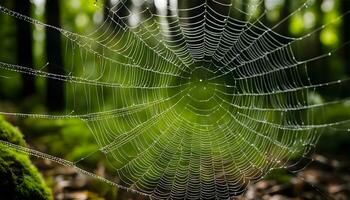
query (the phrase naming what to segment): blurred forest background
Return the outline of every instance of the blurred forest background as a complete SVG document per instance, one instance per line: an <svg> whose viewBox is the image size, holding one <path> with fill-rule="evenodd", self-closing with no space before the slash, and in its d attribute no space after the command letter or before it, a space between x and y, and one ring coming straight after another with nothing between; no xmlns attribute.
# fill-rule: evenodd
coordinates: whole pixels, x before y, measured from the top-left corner
<svg viewBox="0 0 350 200"><path fill-rule="evenodd" d="M280 171L273 173L265 179L250 187L242 199L350 199L350 133L343 131L325 132L312 156L313 162L305 169L294 173L286 171ZM59 32L25 22L1 13L0 18L0 61L43 70L51 73L66 74L70 71L70 65L65 59L65 54L71 53L66 51ZM16 126L23 132L25 139L30 146L48 153L71 160L81 158L96 147L92 137L84 123L77 120L52 120L10 117L5 115L7 120ZM0 111L26 113L69 113L65 108L66 97L64 93L64 82L24 74L9 72L0 73ZM82 34L89 33L106 19L107 12L96 7L94 0L0 0L0 4L15 11L47 23L51 25ZM77 174L75 170L56 165L47 160L33 159L34 163L42 173L47 183L52 190L55 199L127 199L134 198L133 194L118 189L85 176ZM294 15L276 31L284 35L295 37L299 37L335 19L350 9L350 0L314 0L309 8ZM338 48L350 39L350 15L347 15L339 21L329 26L302 44L297 53L303 57L308 58L318 56ZM346 45L334 55L313 63L309 74L313 79L326 81L350 77L350 45ZM290 14L297 8L301 1L289 0L265 0L264 7L270 11L262 20L266 25L271 27ZM336 119L350 118L350 110L349 105L342 104L324 114L330 122ZM350 92L350 87L346 90L326 91L313 97L320 102L334 95ZM103 175L108 170L102 161L96 159L91 161L91 167L96 169L96 173ZM126 2L136 13L142 6L142 2L138 0L130 0ZM111 7L118 0L104 0L103 4L107 7ZM242 6L242 11L247 11L248 7ZM250 0L242 0L244 6Z"/></svg>

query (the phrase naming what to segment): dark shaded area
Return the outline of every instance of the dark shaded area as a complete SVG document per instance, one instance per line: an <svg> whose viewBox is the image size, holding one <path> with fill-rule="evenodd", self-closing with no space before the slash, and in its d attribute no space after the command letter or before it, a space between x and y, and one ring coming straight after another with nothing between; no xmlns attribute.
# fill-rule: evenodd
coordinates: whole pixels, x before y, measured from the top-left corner
<svg viewBox="0 0 350 200"><path fill-rule="evenodd" d="M350 30L349 26L350 22L350 16L349 14L344 17L343 26L343 39L345 42L350 41ZM350 46L348 45L347 45L344 47L343 54L345 62L345 70L348 76L350 76ZM350 9L350 1L348 0L343 0L342 3L342 12L348 12Z"/></svg>
<svg viewBox="0 0 350 200"><path fill-rule="evenodd" d="M17 34L16 32L17 38L17 63L22 66L28 67L29 68L33 68L33 41L32 26L31 24L19 19L16 20ZM33 76L26 74L21 74L23 83L22 90L22 98L28 97L34 95L36 91L35 85L35 81ZM30 16L31 4L30 0L15 0L15 11L24 15Z"/></svg>
<svg viewBox="0 0 350 200"><path fill-rule="evenodd" d="M109 0L105 0L104 3L104 10L103 14L104 16L104 20L107 20L109 15L109 11L110 11L112 4L111 6L111 1Z"/></svg>
<svg viewBox="0 0 350 200"><path fill-rule="evenodd" d="M56 30L50 28L46 28L46 50L47 60L49 64L48 67L48 72L55 74L64 74L64 69L62 57L61 46L61 34ZM59 111L63 110L65 104L64 101L64 82L57 80L51 79L47 79L47 93L46 100L47 106L50 111ZM60 9L59 0L46 0L45 11L46 20L48 24L59 28L61 27L60 18Z"/></svg>
<svg viewBox="0 0 350 200"><path fill-rule="evenodd" d="M283 20L283 23L279 26L279 30L276 31L282 35L286 36L290 35L289 30L290 19L289 15L291 14L291 5L292 1L290 0L285 0L284 5L282 8L280 16L280 20Z"/></svg>

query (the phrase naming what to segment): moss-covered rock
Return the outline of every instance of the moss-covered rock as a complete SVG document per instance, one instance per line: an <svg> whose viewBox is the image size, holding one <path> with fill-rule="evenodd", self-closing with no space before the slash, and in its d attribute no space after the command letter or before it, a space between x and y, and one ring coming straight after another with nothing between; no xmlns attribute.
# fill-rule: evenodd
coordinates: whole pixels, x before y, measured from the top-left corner
<svg viewBox="0 0 350 200"><path fill-rule="evenodd" d="M52 200L52 195L49 189L45 184L40 174L36 168L32 165L28 156L17 152L11 149L4 145L0 144L0 199L17 200L33 200L31 199L40 200ZM0 116L0 140L7 141L19 145L24 146L25 142L22 135L19 130L15 128L7 122Z"/></svg>
<svg viewBox="0 0 350 200"><path fill-rule="evenodd" d="M23 136L18 129L12 126L11 124L4 120L4 119L1 115L0 118L0 140L6 141L15 144L22 146L26 146L25 141L23 138Z"/></svg>

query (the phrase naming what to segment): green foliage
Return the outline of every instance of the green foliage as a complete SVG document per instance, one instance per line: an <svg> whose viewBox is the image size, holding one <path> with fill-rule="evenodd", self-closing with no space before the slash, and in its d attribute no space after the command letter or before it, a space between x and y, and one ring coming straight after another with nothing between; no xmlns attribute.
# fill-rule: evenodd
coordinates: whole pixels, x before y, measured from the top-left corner
<svg viewBox="0 0 350 200"><path fill-rule="evenodd" d="M21 154L9 149L5 145L0 145L0 179L2 180L0 183L0 194L5 195L8 199L21 200L26 199L45 200L49 200L53 198L49 189L45 184L40 174L36 168L32 165L28 156L23 154ZM22 135L19 130L15 128L8 123L0 116L0 139L6 141L19 145L26 145Z"/></svg>
<svg viewBox="0 0 350 200"><path fill-rule="evenodd" d="M71 161L78 160L92 152L97 150L97 146L92 135L90 134L89 130L83 122L79 120L58 120L36 119L25 119L22 125L26 132L29 136L35 139L35 145L37 145L39 149L45 148L45 152L49 153L51 155L63 157L61 156L64 155L64 158ZM101 158L97 156L92 156L87 160L87 164L93 168L96 164Z"/></svg>
<svg viewBox="0 0 350 200"><path fill-rule="evenodd" d="M349 152L350 148L350 135L348 131L346 131L349 127L348 123L335 128L330 130L329 130L323 134L318 145L318 150L324 154L337 155L347 155L348 159L350 156L347 152ZM327 109L323 110L323 114L326 118L324 120L328 123L332 123L349 119L350 115L350 102L345 102L347 103L332 106Z"/></svg>

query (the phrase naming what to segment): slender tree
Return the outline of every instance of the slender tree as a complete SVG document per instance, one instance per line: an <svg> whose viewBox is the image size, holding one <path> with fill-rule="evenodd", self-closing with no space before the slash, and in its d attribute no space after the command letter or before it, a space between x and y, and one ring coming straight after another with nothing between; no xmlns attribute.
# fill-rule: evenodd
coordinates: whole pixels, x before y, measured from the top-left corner
<svg viewBox="0 0 350 200"><path fill-rule="evenodd" d="M46 49L47 61L49 62L48 69L48 73L60 74L64 74L64 70L62 57L61 46L61 42L60 33L56 30L50 28L46 28ZM46 99L48 108L51 111L61 111L64 107L64 82L52 79L47 79L47 95ZM48 24L60 28L61 26L60 21L60 17L59 0L46 0L45 13L46 19Z"/></svg>
<svg viewBox="0 0 350 200"><path fill-rule="evenodd" d="M285 2L282 8L280 15L280 20L285 20L279 27L279 33L285 36L288 36L289 34L289 30L290 20L289 16L291 13L291 0L285 0Z"/></svg>
<svg viewBox="0 0 350 200"><path fill-rule="evenodd" d="M110 12L111 6L112 8L111 1L112 0L105 0L104 3L104 13L103 11L104 16L104 20L107 20Z"/></svg>
<svg viewBox="0 0 350 200"><path fill-rule="evenodd" d="M29 68L33 68L33 45L32 28L31 24L19 19L16 20L17 34L17 63L22 66L28 67ZM35 94L35 81L34 76L29 75L22 72L22 79L23 83L22 90L22 97L24 98ZM24 15L30 16L30 11L31 5L30 0L15 0L15 11Z"/></svg>

